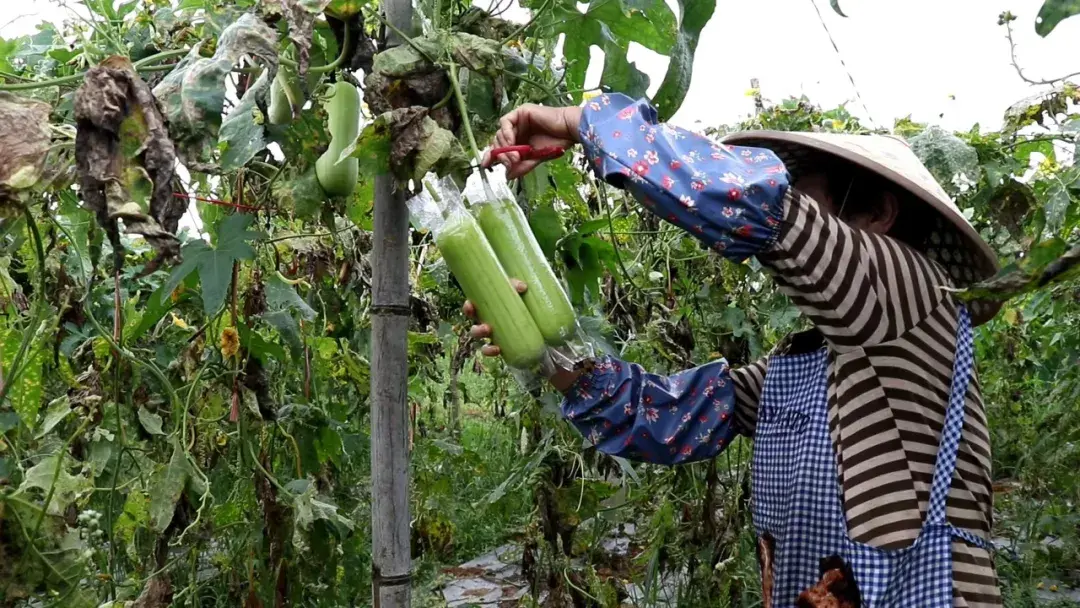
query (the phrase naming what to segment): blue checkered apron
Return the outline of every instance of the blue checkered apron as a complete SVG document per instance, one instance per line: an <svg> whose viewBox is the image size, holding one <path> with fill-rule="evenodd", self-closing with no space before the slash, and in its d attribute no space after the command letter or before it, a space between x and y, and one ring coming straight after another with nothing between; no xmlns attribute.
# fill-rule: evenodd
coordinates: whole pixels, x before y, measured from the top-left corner
<svg viewBox="0 0 1080 608"><path fill-rule="evenodd" d="M969 312L961 306L950 397L933 476L929 506L923 528L911 547L887 552L849 539L827 416L827 378L828 352L825 348L805 354L770 357L756 431L752 471L753 522L759 536L771 537L773 545L773 607L792 607L800 593L819 582L821 558L838 556L851 566L864 608L894 607L945 608L953 606L950 540L957 537L977 546L987 547L983 540L946 522L946 501L955 465L964 417L964 402L973 365L972 338Z"/></svg>

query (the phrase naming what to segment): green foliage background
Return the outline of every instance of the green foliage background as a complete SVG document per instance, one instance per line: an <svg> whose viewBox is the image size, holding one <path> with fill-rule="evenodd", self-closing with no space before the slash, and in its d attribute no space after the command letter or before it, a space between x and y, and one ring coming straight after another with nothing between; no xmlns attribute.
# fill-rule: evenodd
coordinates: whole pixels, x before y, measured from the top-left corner
<svg viewBox="0 0 1080 608"><path fill-rule="evenodd" d="M370 603L369 390L372 178L380 170L407 176L431 168L461 176L470 156L461 141L487 141L501 112L524 102L572 105L593 92L583 90L591 45L604 49L603 86L643 95L649 78L625 58L631 41L672 57L655 101L664 115L674 114L688 90L697 38L717 7L711 0L682 0L678 18L662 0L593 0L584 12L564 0L529 1L534 17L524 28L454 0L421 0L414 43L372 58L384 30L371 1L84 0L90 18L0 43L0 92L48 104L48 146L39 176L0 185L0 605L9 606L352 606ZM616 606L628 580L653 591L669 573L687 573L676 589L681 606L756 606L757 573L746 505L749 444L741 439L714 462L670 469L642 466L596 454L558 415L555 395L524 390L498 362L480 359L459 312L463 297L425 233L412 240L409 405L412 416L412 523L417 605L435 605L443 570L510 540L520 545L528 579L547 590L549 605ZM978 334L979 367L993 434L999 573L1009 606L1030 606L1054 584L1080 586L1080 290L1068 261L1080 243L1079 89L1057 80L1041 95L1008 110L1002 130L950 133L900 118L892 131L907 138L1008 266L1001 276L977 289L1014 298ZM731 265L594 180L575 157L547 163L516 187L539 241L566 281L587 332L608 349L657 371L672 371L724 356L736 365L751 361L804 322L754 262ZM209 61L244 12L259 16L272 36L244 41L259 60L216 64L176 98L158 98L191 178L177 184L178 195L192 196L199 227L181 234L183 262L154 270L147 242L127 235L116 252L72 188L73 100L84 71L112 55L128 56L152 87L192 61ZM368 126L354 147L363 173L356 193L342 200L323 197L312 168L329 141L320 99L330 79L350 78L342 68L363 69L385 80L366 82ZM297 56L297 42L310 45L309 105L289 124L269 125L259 95L245 96L265 66ZM759 128L856 133L867 131L844 108L822 109L806 99L759 100L759 111L745 122L712 130ZM627 521L639 526L629 559L613 560L601 550L602 535ZM383 101L391 108L420 106L430 120L421 131L403 131L390 113L374 116ZM1078 10L1070 0L1046 0L1040 34ZM445 74L461 68L463 120ZM310 31L282 15L282 5L309 16ZM560 34L568 40L560 59L553 48ZM132 202L147 205L132 183Z"/></svg>

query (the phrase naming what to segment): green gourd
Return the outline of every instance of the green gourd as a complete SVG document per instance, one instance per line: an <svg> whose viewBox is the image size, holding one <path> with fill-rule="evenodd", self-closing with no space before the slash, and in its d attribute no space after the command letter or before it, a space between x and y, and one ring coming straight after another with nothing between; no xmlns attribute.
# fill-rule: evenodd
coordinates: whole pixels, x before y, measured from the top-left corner
<svg viewBox="0 0 1080 608"><path fill-rule="evenodd" d="M451 213L435 237L435 242L448 266L469 300L473 302L481 321L491 326L493 343L500 347L501 356L509 366L529 369L539 363L545 351L544 340L521 295L517 293L499 262L495 253L475 219L464 208Z"/></svg>
<svg viewBox="0 0 1080 608"><path fill-rule="evenodd" d="M502 198L472 206L482 229L508 276L524 281L528 288L523 298L547 345L562 346L573 336L576 330L576 314L566 294L543 253L520 207L512 200Z"/></svg>
<svg viewBox="0 0 1080 608"><path fill-rule="evenodd" d="M338 161L343 150L354 142L359 134L360 108L360 96L355 86L344 81L340 81L331 87L331 95L324 105L328 115L328 129L331 139L329 147L316 163L316 176L325 193L329 196L336 197L348 196L355 190L359 174L358 158L351 157Z"/></svg>
<svg viewBox="0 0 1080 608"><path fill-rule="evenodd" d="M299 112L304 102L304 97L295 72L289 66L281 65L271 85L270 98L268 109L268 118L270 123L276 125L282 125L290 123L293 119L295 114Z"/></svg>

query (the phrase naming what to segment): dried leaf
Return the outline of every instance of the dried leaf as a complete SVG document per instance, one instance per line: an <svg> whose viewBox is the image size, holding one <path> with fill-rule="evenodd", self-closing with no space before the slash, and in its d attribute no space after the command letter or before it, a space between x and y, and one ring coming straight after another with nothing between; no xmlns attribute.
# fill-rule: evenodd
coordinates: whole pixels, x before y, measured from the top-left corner
<svg viewBox="0 0 1080 608"><path fill-rule="evenodd" d="M1013 238L1018 240L1022 239L1024 232L1024 221L1037 204L1035 194L1028 185L1010 178L992 192L989 208L995 219L1001 224L1007 228Z"/></svg>
<svg viewBox="0 0 1080 608"><path fill-rule="evenodd" d="M88 72L75 97L74 110L77 127L75 153L81 195L86 206L95 213L98 222L107 233L115 251L122 251L119 236L118 220L124 220L125 232L142 235L165 261L178 256L179 243L174 235L185 203L172 195L175 159L174 149L152 93L126 60L111 58ZM148 213L131 199L130 193L124 186L131 183L131 174L144 175L151 185Z"/></svg>
<svg viewBox="0 0 1080 608"><path fill-rule="evenodd" d="M1053 283L1071 279L1080 276L1080 245L1076 245L1066 251L1066 244L1060 238L1053 238L1036 245L1018 262L1005 267L995 276L964 289L953 290L957 298L965 301L978 300L1003 301Z"/></svg>
<svg viewBox="0 0 1080 608"><path fill-rule="evenodd" d="M0 204L5 200L5 192L30 188L38 182L41 176L46 155L49 149L50 137L48 122L51 109L49 105L35 100L19 97L7 92L0 92Z"/></svg>
<svg viewBox="0 0 1080 608"><path fill-rule="evenodd" d="M354 156L360 159L363 172L380 173L390 170L400 179L421 179L428 171L438 167L440 176L450 169L467 166L468 159L460 144L451 132L443 128L429 116L427 108L416 106L397 109L379 116L365 128L355 144L343 150L342 156Z"/></svg>

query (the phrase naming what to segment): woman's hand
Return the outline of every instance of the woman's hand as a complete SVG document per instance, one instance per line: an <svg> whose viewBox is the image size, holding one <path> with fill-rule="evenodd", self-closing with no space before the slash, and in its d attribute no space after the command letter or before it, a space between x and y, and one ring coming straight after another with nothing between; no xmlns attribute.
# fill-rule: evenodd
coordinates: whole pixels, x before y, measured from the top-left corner
<svg viewBox="0 0 1080 608"><path fill-rule="evenodd" d="M470 329L470 335L476 339L490 339L492 336L492 329L490 325L482 323L473 325ZM481 353L486 356L495 357L501 355L500 348L496 345L488 343L481 348ZM463 306L463 313L470 319L477 320L477 312L474 304L470 301L466 301ZM527 286L525 282L515 279L511 279L511 282L518 294L524 294L527 290Z"/></svg>
<svg viewBox="0 0 1080 608"><path fill-rule="evenodd" d="M581 107L551 107L527 104L515 109L500 119L500 127L495 138L495 147L504 147L518 145L528 145L538 148L554 146L568 148L580 141L579 130ZM543 161L539 160L522 160L518 153L506 153L495 159L489 158L485 159L485 166L497 161L507 166L507 179L516 179L530 172Z"/></svg>
<svg viewBox="0 0 1080 608"><path fill-rule="evenodd" d="M564 370L557 370L548 377L550 384L559 391L565 393L572 387L581 373L580 371ZM489 340L492 336L492 328L484 323L473 325L470 329L470 334L474 339ZM500 348L496 345L487 342L481 349L482 355L490 357L496 357L500 355ZM477 311L474 304L470 301L466 301L463 306L463 312L470 319L477 320ZM519 294L523 294L528 290L525 282L515 279L511 279L511 283Z"/></svg>

